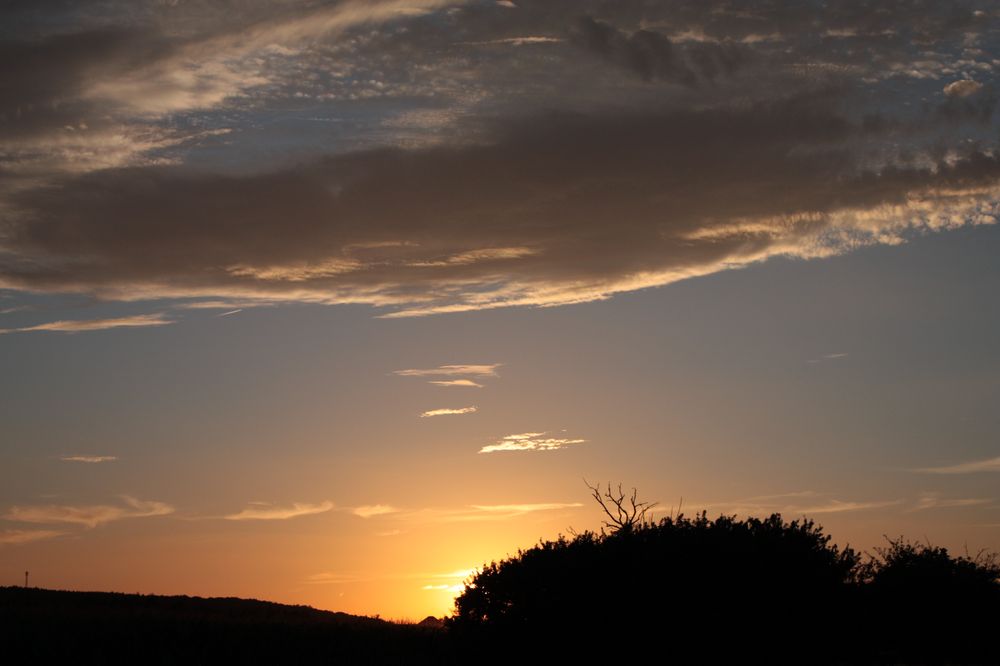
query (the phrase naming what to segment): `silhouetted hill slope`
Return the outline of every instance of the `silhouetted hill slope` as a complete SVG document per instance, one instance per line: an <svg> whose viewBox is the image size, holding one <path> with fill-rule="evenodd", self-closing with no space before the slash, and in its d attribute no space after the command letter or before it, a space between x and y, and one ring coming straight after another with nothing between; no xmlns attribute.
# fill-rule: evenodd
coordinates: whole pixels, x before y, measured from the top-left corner
<svg viewBox="0 0 1000 666"><path fill-rule="evenodd" d="M337 664L434 664L446 661L446 632L424 626L395 624L377 619L255 600L46 590L34 588L0 587L0 663L74 663L196 664L201 663Z"/></svg>

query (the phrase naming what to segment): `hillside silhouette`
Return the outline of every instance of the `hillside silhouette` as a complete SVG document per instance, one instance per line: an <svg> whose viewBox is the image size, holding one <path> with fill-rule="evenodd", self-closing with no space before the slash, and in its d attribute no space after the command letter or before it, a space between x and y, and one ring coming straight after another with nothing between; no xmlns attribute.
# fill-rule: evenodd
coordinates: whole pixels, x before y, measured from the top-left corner
<svg viewBox="0 0 1000 666"><path fill-rule="evenodd" d="M67 663L106 664L110 663L149 664L427 664L448 663L446 633L439 628L391 623L378 619L255 600L46 590L36 588L0 587L0 663L17 664Z"/></svg>

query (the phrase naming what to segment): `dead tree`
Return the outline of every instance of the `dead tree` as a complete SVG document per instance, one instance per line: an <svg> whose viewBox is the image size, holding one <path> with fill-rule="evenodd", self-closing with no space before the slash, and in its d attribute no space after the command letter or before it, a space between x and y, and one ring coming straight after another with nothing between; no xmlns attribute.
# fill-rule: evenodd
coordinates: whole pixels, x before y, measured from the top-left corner
<svg viewBox="0 0 1000 666"><path fill-rule="evenodd" d="M658 504L637 501L637 490L633 487L630 497L623 490L620 482L617 487L617 491L613 491L610 481L606 491L602 492L600 484L592 486L584 479L585 483L590 490L592 495L609 519L602 523L614 533L619 532L630 532L636 527L646 523L646 513Z"/></svg>

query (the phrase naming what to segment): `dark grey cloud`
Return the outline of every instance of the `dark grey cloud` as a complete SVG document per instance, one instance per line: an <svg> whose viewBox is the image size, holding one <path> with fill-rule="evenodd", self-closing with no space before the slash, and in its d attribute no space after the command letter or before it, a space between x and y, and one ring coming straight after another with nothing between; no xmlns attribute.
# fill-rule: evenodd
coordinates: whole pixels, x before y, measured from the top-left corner
<svg viewBox="0 0 1000 666"><path fill-rule="evenodd" d="M488 145L358 152L287 170L248 177L198 176L177 168L112 170L70 179L14 197L17 212L2 230L9 259L0 259L0 284L15 288L86 291L115 297L217 295L461 309L521 303L551 304L604 297L616 291L655 285L783 254L807 257L838 253L862 243L896 242L914 229L934 228L958 215L981 222L983 201L993 194L1000 169L995 158L974 152L951 164L866 169L847 147L864 135L864 128L824 109L823 99L793 99L743 108L619 116L549 116L502 131Z"/></svg>
<svg viewBox="0 0 1000 666"><path fill-rule="evenodd" d="M569 35L572 43L605 59L633 71L644 81L660 80L691 86L697 85L700 80L713 80L722 73L732 75L746 57L745 50L734 44L697 44L679 49L664 35L658 32L641 29L631 33L618 29L606 22L586 16L580 19Z"/></svg>

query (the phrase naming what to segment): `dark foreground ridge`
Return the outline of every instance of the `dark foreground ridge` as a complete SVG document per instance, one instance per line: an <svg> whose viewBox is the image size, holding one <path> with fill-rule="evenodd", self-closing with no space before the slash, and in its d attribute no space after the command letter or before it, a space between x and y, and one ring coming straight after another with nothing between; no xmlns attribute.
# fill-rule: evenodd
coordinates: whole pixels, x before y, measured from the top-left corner
<svg viewBox="0 0 1000 666"><path fill-rule="evenodd" d="M446 664L446 634L441 628L393 623L378 619L256 600L65 591L0 586L0 664L82 663L179 664Z"/></svg>
<svg viewBox="0 0 1000 666"><path fill-rule="evenodd" d="M429 619L418 625L399 625L377 619L258 601L0 588L0 663L285 664L631 664L1000 664L1000 566L995 555L953 555L943 548L895 540L865 556L849 548L839 549L811 520L785 522L778 513L764 519L721 516L714 520L701 516L666 518L654 524L637 518L607 524L611 531L587 532L539 544L503 561L490 563L470 580L444 625Z"/></svg>

